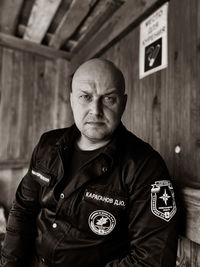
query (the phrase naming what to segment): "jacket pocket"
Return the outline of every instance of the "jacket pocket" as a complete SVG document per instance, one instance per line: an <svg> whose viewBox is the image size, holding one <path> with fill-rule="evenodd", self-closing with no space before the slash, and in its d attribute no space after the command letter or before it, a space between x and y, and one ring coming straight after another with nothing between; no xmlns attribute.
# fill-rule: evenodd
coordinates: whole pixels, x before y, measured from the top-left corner
<svg viewBox="0 0 200 267"><path fill-rule="evenodd" d="M99 239L103 238L103 239L117 232L121 229L122 225L124 222L125 212L126 214L127 197L119 193L110 191L105 188L96 188L88 187L79 193L79 197L77 197L73 204L71 212L72 216L72 221L76 227L90 235Z"/></svg>

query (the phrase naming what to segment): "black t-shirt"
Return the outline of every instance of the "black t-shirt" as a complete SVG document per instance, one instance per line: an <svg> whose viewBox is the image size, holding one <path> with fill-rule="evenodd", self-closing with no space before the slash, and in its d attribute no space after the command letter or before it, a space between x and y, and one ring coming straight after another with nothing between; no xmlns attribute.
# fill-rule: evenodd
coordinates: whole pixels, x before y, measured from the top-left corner
<svg viewBox="0 0 200 267"><path fill-rule="evenodd" d="M65 175L59 184L56 188L56 193L55 191L56 198L58 201L60 193L67 187L70 186L70 187L76 184L76 179L80 179L80 177L76 176L76 173L88 162L97 156L104 147L99 148L94 150L81 150L76 144L72 147L70 155L70 159L67 159L67 155L63 154L63 161L65 173ZM66 161L67 165L65 163Z"/></svg>

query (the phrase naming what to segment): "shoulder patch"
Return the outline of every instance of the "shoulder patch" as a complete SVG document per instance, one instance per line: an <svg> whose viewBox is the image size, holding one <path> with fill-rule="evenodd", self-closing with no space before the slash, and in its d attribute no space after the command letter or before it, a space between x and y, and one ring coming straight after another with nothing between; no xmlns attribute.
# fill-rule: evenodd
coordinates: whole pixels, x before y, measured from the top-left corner
<svg viewBox="0 0 200 267"><path fill-rule="evenodd" d="M159 181L154 181L156 182L150 186L152 186L151 191L151 210L154 215L168 222L173 217L177 210L175 199L174 192L172 184L169 180L161 180Z"/></svg>
<svg viewBox="0 0 200 267"><path fill-rule="evenodd" d="M44 175L41 173L37 171L32 169L31 171L32 175L42 183L45 185L49 185L50 181L50 177L46 175Z"/></svg>

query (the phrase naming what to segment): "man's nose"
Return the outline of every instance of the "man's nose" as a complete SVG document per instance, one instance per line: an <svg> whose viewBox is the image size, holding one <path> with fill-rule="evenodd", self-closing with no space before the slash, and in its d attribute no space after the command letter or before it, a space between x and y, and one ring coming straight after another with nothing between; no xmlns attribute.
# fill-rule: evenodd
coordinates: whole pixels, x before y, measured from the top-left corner
<svg viewBox="0 0 200 267"><path fill-rule="evenodd" d="M90 113L94 114L92 115L101 116L103 114L102 105L100 99L94 99L90 104Z"/></svg>

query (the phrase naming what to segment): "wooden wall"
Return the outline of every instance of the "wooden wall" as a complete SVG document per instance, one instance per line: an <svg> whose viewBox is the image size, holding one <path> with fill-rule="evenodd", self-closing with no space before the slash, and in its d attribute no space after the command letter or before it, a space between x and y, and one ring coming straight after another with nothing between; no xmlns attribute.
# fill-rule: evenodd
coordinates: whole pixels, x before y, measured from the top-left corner
<svg viewBox="0 0 200 267"><path fill-rule="evenodd" d="M169 64L167 69L158 72L140 80L139 79L139 26L131 31L130 33L104 53L102 56L115 62L123 71L125 75L127 83L128 103L124 117L124 121L128 128L147 141L160 151L166 161L171 173L181 185L200 188L200 182L200 97L200 92L199 88L200 82L200 15L200 4L198 0L184 0L182 1L174 0L169 1L169 17L168 44L169 50L168 60ZM175 148L178 144L181 148L181 153L175 154Z"/></svg>
<svg viewBox="0 0 200 267"><path fill-rule="evenodd" d="M36 144L41 134L45 131L70 125L72 122L72 115L69 103L69 63L65 60L45 57L32 53L19 51L14 49L4 47L0 47L0 93L1 97L0 101L0 142L1 146L0 151L0 187L5 191L1 194L0 199L7 204L10 204L15 192L16 186L26 172L33 148Z"/></svg>
<svg viewBox="0 0 200 267"><path fill-rule="evenodd" d="M133 29L122 39L116 43L100 56L115 62L121 68L125 75L128 98L127 107L123 119L126 126L137 135L148 142L161 153L166 162L171 174L181 189L181 204L183 213L181 219L182 230L181 234L185 237L180 237L177 266L185 266L198 267L200 256L200 156L200 50L200 0L170 0L169 5L168 32L168 68L153 74L140 80L139 77L139 26ZM175 153L175 149L179 145L181 149L180 153Z"/></svg>

